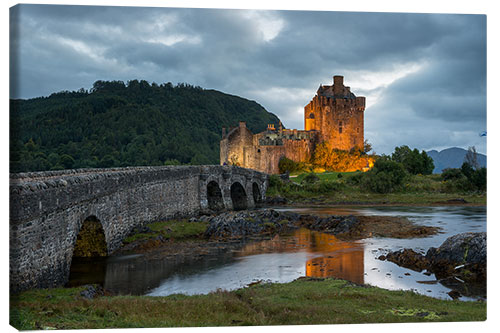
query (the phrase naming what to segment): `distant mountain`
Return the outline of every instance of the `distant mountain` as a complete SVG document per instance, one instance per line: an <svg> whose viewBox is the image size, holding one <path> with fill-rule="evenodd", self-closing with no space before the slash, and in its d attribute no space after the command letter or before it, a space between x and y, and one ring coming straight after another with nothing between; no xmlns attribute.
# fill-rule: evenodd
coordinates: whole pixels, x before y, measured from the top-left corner
<svg viewBox="0 0 500 333"><path fill-rule="evenodd" d="M439 152L435 150L425 152L433 159L435 167L432 173L441 173L443 169L448 168L460 168L464 161L467 150L460 148L456 147L452 147L443 150ZM486 167L486 163L487 159L486 155L477 153L479 166Z"/></svg>
<svg viewBox="0 0 500 333"><path fill-rule="evenodd" d="M208 90L186 84L173 85L169 83L159 85L145 81L132 80L126 83L119 81L97 81L91 90L65 91L46 97L10 101L10 171L15 172L78 168L179 164L218 164L222 127L238 126L239 121L246 121L247 127L255 133L265 130L268 124L278 124L279 119L256 102L214 90Z"/></svg>

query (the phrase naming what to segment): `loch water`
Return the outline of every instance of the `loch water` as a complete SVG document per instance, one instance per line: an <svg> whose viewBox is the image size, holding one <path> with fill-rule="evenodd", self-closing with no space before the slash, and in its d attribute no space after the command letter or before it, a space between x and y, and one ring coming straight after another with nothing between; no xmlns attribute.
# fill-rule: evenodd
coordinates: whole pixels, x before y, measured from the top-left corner
<svg viewBox="0 0 500 333"><path fill-rule="evenodd" d="M463 207L457 206L435 207L379 207L274 208L278 210L319 215L352 215L403 216L420 225L441 227L441 233L427 237L406 239L380 238L370 238L354 241L342 241L331 235L306 229L300 229L288 235L276 236L270 239L255 241L243 241L229 250L225 249L196 259L178 261L170 259L146 260L140 255L112 256L102 260L81 261L73 264L69 285L99 283L106 289L119 294L162 296L179 293L191 295L208 293L219 289L234 290L259 281L285 283L303 276L314 277L335 277L361 284L367 284L391 290L410 290L436 298L451 299L448 294L453 288L467 290L467 295L459 298L466 301L485 298L485 289L472 286L462 286L460 281L437 281L435 275L399 267L393 263L375 259L388 251L411 248L424 254L431 247L437 247L449 237L462 232L486 232L486 207Z"/></svg>

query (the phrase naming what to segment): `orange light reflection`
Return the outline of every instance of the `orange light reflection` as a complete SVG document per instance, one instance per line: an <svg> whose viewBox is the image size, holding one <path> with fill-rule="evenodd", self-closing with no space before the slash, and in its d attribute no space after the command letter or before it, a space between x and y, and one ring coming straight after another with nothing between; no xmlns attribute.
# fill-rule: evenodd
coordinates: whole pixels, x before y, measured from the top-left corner
<svg viewBox="0 0 500 333"><path fill-rule="evenodd" d="M264 241L248 244L237 254L240 256L246 256L264 253L271 253L306 251L321 256L306 261L306 276L311 277L334 277L343 279L362 284L364 281L364 249L359 243L342 241L338 239L333 235L327 234L306 229L299 229L291 236L281 237L276 235L273 239Z"/></svg>

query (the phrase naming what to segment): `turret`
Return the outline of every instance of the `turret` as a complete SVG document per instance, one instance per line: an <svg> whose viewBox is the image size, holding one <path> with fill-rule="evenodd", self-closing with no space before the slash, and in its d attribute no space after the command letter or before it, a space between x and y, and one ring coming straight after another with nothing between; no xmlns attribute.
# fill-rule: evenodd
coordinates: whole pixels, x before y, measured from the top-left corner
<svg viewBox="0 0 500 333"><path fill-rule="evenodd" d="M358 107L363 109L364 111L366 100L366 99L367 98L359 96L361 97L356 97L356 104Z"/></svg>
<svg viewBox="0 0 500 333"><path fill-rule="evenodd" d="M333 90L334 88L334 96L339 95L343 95L344 86L343 83L343 76L339 76L337 75L333 77L334 85Z"/></svg>

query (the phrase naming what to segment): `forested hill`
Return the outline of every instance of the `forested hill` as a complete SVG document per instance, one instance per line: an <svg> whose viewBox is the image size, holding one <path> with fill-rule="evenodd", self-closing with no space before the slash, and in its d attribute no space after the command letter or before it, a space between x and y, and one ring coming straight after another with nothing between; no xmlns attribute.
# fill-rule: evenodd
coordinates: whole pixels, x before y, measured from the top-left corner
<svg viewBox="0 0 500 333"><path fill-rule="evenodd" d="M184 84L174 86L170 83L160 85L135 80L125 83L118 81L96 81L90 91L65 92L55 93L48 97L10 101L10 172L17 172L75 168L178 164L219 164L219 145L222 127L237 126L239 121L246 121L249 128L255 133L265 130L269 123L278 124L279 119L255 102L213 90L208 90Z"/></svg>

